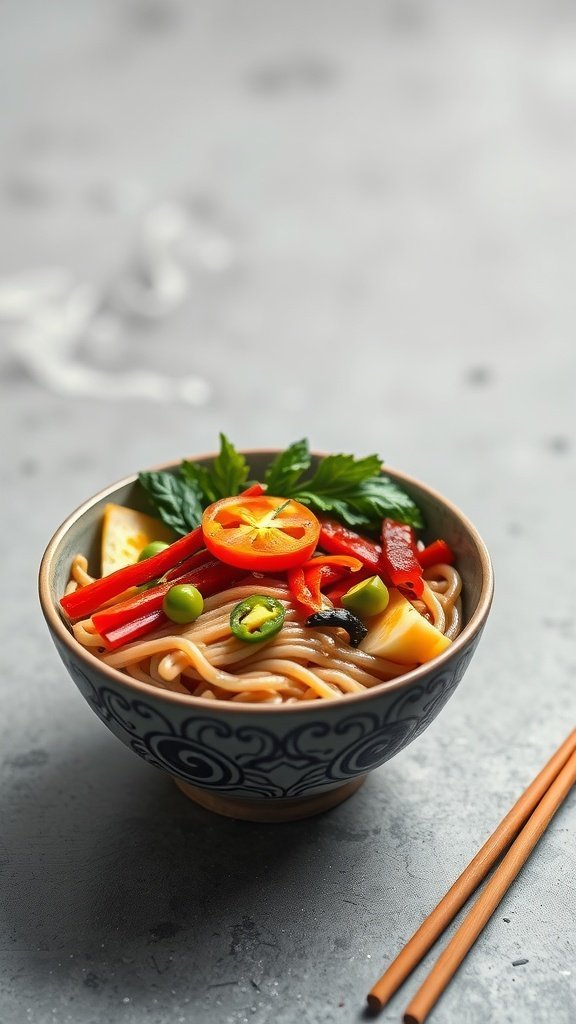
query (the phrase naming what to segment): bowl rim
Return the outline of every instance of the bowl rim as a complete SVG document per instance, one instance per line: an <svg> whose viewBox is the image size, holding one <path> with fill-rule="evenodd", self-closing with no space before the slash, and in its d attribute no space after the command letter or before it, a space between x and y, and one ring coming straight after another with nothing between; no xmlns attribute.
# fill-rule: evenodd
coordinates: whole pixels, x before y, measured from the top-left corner
<svg viewBox="0 0 576 1024"><path fill-rule="evenodd" d="M47 545L40 564L38 583L39 598L43 614L50 630L69 651L72 657L84 663L88 669L100 673L113 682L133 691L135 696L154 697L192 710L196 708L240 714L301 714L312 710L310 702L277 705L221 701L200 697L160 688L134 678L99 661L77 642L65 623L51 597L50 590L50 572L56 552L63 538L74 525L89 509L121 488L135 484L139 473L133 473L105 487L84 501L70 513L57 529ZM379 694L406 689L428 676L432 667L439 671L466 648L468 644L484 627L492 603L494 587L494 574L488 549L479 532L469 518L451 501L422 481L386 464L382 466L382 473L391 476L401 484L416 487L448 509L461 523L475 544L481 568L482 582L477 606L471 618L450 646L433 660L417 667L392 680L384 681L361 692L314 702L314 709L348 706L368 700ZM246 457L268 455L272 457L282 450L278 448L253 448L240 451ZM178 466L182 459L178 459L153 466L152 471L169 470ZM215 457L218 453L210 452L205 454L189 456L194 462ZM323 457L326 453L315 451L311 455Z"/></svg>

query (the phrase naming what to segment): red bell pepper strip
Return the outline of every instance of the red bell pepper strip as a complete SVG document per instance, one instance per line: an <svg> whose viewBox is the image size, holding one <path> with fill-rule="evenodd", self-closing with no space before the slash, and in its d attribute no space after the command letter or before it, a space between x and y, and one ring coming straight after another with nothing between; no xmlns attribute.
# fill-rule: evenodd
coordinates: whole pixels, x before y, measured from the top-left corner
<svg viewBox="0 0 576 1024"><path fill-rule="evenodd" d="M179 563L171 570L157 581L162 582L172 580L205 564L213 560L213 556L204 548L189 558Z"/></svg>
<svg viewBox="0 0 576 1024"><path fill-rule="evenodd" d="M313 569L320 567L341 570L349 569L352 571L358 571L362 568L363 564L362 560L355 556L345 554L327 555L320 554L309 559L301 566L304 570ZM341 571L338 571L336 578L342 575Z"/></svg>
<svg viewBox="0 0 576 1024"><path fill-rule="evenodd" d="M60 604L70 619L76 619L88 616L103 604L130 587L141 585L165 574L183 560L204 547L202 529L199 527L148 559L126 566L81 588L74 592L61 598Z"/></svg>
<svg viewBox="0 0 576 1024"><path fill-rule="evenodd" d="M126 566L81 588L74 592L61 598L60 603L69 620L75 620L89 616L102 605L131 587L140 585L162 576L193 554L205 546L201 527L198 527L149 559ZM249 496L256 496L265 492L263 486L257 483L242 493Z"/></svg>
<svg viewBox="0 0 576 1024"><path fill-rule="evenodd" d="M343 572L347 575L346 569L355 572L362 570L363 566L361 561L353 556L341 555L322 555L311 559L295 569L288 571L287 575L290 591L294 600L308 612L319 611L323 605L321 586L331 583L340 578Z"/></svg>
<svg viewBox="0 0 576 1024"><path fill-rule="evenodd" d="M314 597L307 583L303 568L300 566L287 571L286 575L291 596L297 605L306 610L311 609L318 610Z"/></svg>
<svg viewBox="0 0 576 1024"><path fill-rule="evenodd" d="M259 482L255 482L243 491L241 493L242 496L249 497L256 497L261 495L265 493L266 487Z"/></svg>
<svg viewBox="0 0 576 1024"><path fill-rule="evenodd" d="M381 546L335 521L324 518L321 522L321 528L318 543L319 547L331 553L354 556L360 559L365 566L369 566L372 570L372 574L377 573L380 568Z"/></svg>
<svg viewBox="0 0 576 1024"><path fill-rule="evenodd" d="M126 644L133 642L157 627L165 625L169 621L161 609L160 610L152 611L136 619L118 626L102 637L105 645L108 650L114 650Z"/></svg>
<svg viewBox="0 0 576 1024"><path fill-rule="evenodd" d="M96 613L91 618L96 630L106 641L110 634L126 623L136 622L153 612L161 611L164 597L175 584L191 584L199 590L203 597L207 597L232 584L244 576L244 571L211 558L204 564L183 574L177 576L116 605Z"/></svg>
<svg viewBox="0 0 576 1024"><path fill-rule="evenodd" d="M454 554L447 542L442 539L437 539L422 550L417 552L417 557L423 571L433 565L441 563L450 565L454 564L455 558Z"/></svg>
<svg viewBox="0 0 576 1024"><path fill-rule="evenodd" d="M421 597L424 589L421 566L419 562L414 530L409 526L385 517L382 526L382 555L381 564L391 584L401 590L408 590L412 596Z"/></svg>

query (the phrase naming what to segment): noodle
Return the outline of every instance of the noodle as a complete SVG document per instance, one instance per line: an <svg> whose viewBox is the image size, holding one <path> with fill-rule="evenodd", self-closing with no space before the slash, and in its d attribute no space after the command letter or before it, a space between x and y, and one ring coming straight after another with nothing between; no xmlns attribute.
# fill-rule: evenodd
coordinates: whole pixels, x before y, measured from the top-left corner
<svg viewBox="0 0 576 1024"><path fill-rule="evenodd" d="M190 625L180 626L169 623L148 636L111 652L106 649L90 618L71 626L76 640L108 666L124 671L133 678L153 686L212 700L277 705L336 698L360 692L405 674L414 666L394 662L351 646L343 631L333 627L328 631L304 626L285 582L279 578L253 578L205 599L202 615ZM422 599L411 603L451 640L457 635L462 625L461 576L451 565L437 564L426 571ZM236 638L230 632L230 612L240 602L256 592L279 600L287 610L281 632L260 643L250 644ZM78 555L73 560L69 588L77 589L91 582L85 557ZM112 605L127 597L125 592L107 604Z"/></svg>
<svg viewBox="0 0 576 1024"><path fill-rule="evenodd" d="M445 629L445 612L442 604L438 596L425 581L422 597L422 601L429 613L429 617L433 624L439 631L443 633Z"/></svg>

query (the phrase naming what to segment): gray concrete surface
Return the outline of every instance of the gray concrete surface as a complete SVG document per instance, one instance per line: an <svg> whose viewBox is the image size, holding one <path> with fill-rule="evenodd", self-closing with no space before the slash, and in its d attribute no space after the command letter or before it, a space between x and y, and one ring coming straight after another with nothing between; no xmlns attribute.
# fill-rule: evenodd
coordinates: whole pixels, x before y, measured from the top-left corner
<svg viewBox="0 0 576 1024"><path fill-rule="evenodd" d="M576 192L576 15L563 3L335 2L76 2L4 4L0 13L0 330L3 558L2 608L0 858L0 1022L5 1023L246 1024L360 1022L367 989L571 727L576 716L575 578ZM71 509L103 485L135 469L213 448L219 429L241 446L284 444L306 433L317 448L379 454L451 496L477 523L493 554L498 588L491 619L467 678L437 721L419 741L374 775L351 801L317 820L271 828L221 820L188 804L169 782L122 747L91 714L57 660L35 600L37 566L48 537ZM576 1019L575 795L564 806L433 1014L434 1023L569 1024ZM395 1022L431 963L430 957L381 1015Z"/></svg>

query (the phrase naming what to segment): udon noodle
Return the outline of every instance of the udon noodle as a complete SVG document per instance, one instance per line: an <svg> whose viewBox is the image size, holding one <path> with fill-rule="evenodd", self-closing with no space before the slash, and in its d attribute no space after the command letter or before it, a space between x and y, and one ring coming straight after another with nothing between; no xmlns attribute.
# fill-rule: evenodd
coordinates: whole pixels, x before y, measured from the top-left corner
<svg viewBox="0 0 576 1024"><path fill-rule="evenodd" d="M113 652L106 650L90 618L72 625L75 639L106 665L125 672L135 679L153 686L208 699L247 703L286 704L321 699L333 699L360 692L406 673L414 666L396 663L352 647L339 628L312 628L304 626L284 580L250 575L242 583L206 599L202 615L190 625L178 626L173 623ZM438 563L424 572L425 586L421 599L412 602L418 611L451 640L457 636L462 624L461 577L453 566ZM247 645L230 633L230 613L235 605L256 592L275 598L286 607L286 617L281 631L263 643ZM77 554L72 565L67 594L92 582L85 557ZM125 599L131 592L123 592L112 604Z"/></svg>

